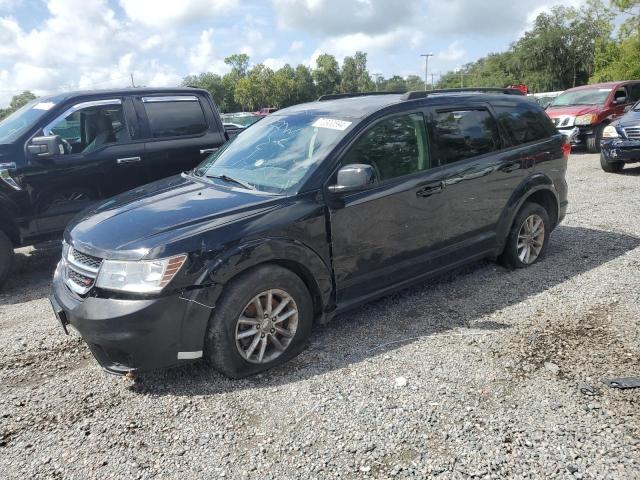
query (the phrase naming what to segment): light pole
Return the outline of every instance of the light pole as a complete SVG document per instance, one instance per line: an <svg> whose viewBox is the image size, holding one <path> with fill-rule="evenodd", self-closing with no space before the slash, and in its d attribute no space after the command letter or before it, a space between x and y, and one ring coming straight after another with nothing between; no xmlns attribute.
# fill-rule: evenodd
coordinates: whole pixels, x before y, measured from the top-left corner
<svg viewBox="0 0 640 480"><path fill-rule="evenodd" d="M427 90L428 80L428 58L434 56L434 54L432 53L428 53L424 54L420 54L422 55L420 56L425 58L425 77L424 88L425 92Z"/></svg>
<svg viewBox="0 0 640 480"><path fill-rule="evenodd" d="M379 80L382 75L383 74L377 73L373 73L373 75L375 78L375 83L376 93L378 90Z"/></svg>

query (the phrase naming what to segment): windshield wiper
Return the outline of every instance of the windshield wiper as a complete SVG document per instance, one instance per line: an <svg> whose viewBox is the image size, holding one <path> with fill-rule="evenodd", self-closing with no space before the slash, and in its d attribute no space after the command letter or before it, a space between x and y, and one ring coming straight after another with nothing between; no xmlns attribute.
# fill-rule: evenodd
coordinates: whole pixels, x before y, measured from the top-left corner
<svg viewBox="0 0 640 480"><path fill-rule="evenodd" d="M253 186L247 183L224 174L220 175L206 175L207 178L218 179L222 180L228 183L234 183L248 190L255 190L257 189Z"/></svg>

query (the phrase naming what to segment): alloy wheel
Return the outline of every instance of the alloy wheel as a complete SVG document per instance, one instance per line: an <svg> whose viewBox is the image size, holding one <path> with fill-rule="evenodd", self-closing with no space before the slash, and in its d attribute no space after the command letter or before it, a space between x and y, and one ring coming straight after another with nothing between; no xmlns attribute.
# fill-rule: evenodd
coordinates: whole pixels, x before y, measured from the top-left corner
<svg viewBox="0 0 640 480"><path fill-rule="evenodd" d="M532 214L526 218L521 227L518 234L517 253L521 262L528 265L534 263L539 256L544 245L545 237L545 228L543 219L538 214Z"/></svg>
<svg viewBox="0 0 640 480"><path fill-rule="evenodd" d="M246 305L236 323L235 335L237 348L242 357L249 362L261 364L271 362L280 356L290 345L295 335L298 325L298 309L295 301L286 291L278 289L270 289L255 296Z"/></svg>

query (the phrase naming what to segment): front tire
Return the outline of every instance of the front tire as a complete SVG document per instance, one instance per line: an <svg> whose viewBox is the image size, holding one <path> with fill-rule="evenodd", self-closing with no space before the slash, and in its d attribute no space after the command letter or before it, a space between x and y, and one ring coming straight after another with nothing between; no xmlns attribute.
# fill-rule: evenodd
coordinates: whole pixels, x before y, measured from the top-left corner
<svg viewBox="0 0 640 480"><path fill-rule="evenodd" d="M509 233L505 247L503 252L499 259L502 264L510 268L524 268L534 264L546 253L551 226L548 213L545 208L536 203L525 203L516 217Z"/></svg>
<svg viewBox="0 0 640 480"><path fill-rule="evenodd" d="M13 269L14 259L14 248L12 243L4 232L0 231L0 287L4 284L9 277Z"/></svg>
<svg viewBox="0 0 640 480"><path fill-rule="evenodd" d="M586 138L586 144L588 153L601 153L601 147L600 142L602 138L603 131L605 126L604 125L600 125L594 128L594 133Z"/></svg>
<svg viewBox="0 0 640 480"><path fill-rule="evenodd" d="M608 173L618 173L622 171L624 167L624 162L608 162L601 152L600 159L600 163L602 170Z"/></svg>
<svg viewBox="0 0 640 480"><path fill-rule="evenodd" d="M205 340L204 356L215 369L232 378L240 378L255 374L286 362L302 351L311 332L313 320L313 305L308 289L299 277L289 270L275 265L265 265L238 276L226 286L210 320Z"/></svg>

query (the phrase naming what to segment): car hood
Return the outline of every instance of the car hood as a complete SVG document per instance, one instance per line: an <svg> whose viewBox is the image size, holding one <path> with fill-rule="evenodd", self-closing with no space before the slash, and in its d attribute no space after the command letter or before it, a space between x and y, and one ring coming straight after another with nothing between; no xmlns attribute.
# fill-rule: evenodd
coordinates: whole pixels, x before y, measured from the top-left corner
<svg viewBox="0 0 640 480"><path fill-rule="evenodd" d="M105 258L128 259L135 260L150 256L152 250L163 250L166 245L199 231L211 229L267 209L277 208L280 197L256 193L197 180L184 174L158 181L116 196L84 211L70 223L65 232L65 240L86 253Z"/></svg>
<svg viewBox="0 0 640 480"><path fill-rule="evenodd" d="M591 113L597 113L601 107L593 105L579 105L577 106L573 106L551 107L547 108L546 111L550 118L555 118L565 116L577 116L586 114Z"/></svg>
<svg viewBox="0 0 640 480"><path fill-rule="evenodd" d="M634 126L640 126L640 111L635 111L631 110L621 117L613 123L617 126L623 127Z"/></svg>

